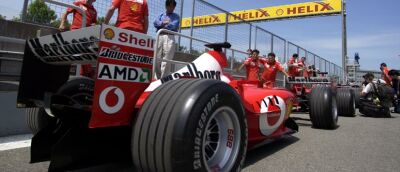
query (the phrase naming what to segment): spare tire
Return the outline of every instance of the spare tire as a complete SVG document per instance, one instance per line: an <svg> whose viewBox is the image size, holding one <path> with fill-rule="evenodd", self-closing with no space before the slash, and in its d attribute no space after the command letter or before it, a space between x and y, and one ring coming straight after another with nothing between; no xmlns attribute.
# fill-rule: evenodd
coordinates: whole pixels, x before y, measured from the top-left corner
<svg viewBox="0 0 400 172"><path fill-rule="evenodd" d="M311 93L309 103L310 101L310 119L314 128L327 129L334 129L337 127L337 123L338 119L337 110L336 97L333 91L330 87L322 86L318 86L313 89Z"/></svg>
<svg viewBox="0 0 400 172"><path fill-rule="evenodd" d="M132 158L138 171L164 171L168 172L181 171L240 171L245 158L247 143L247 128L246 119L243 106L240 97L232 87L225 83L216 80L180 79L181 80L170 81L162 85L158 88L148 97L143 105L133 126L131 146L132 146Z"/></svg>
<svg viewBox="0 0 400 172"><path fill-rule="evenodd" d="M338 114L342 116L354 117L355 115L355 104L354 95L354 91L348 88L339 88L338 87L336 96L337 104Z"/></svg>

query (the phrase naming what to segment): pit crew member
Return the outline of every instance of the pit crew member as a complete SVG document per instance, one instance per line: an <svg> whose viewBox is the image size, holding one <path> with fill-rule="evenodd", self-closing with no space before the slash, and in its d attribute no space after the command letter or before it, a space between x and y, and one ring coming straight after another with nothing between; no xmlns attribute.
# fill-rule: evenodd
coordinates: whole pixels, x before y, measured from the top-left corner
<svg viewBox="0 0 400 172"><path fill-rule="evenodd" d="M265 64L264 62L264 70L262 74L262 78L261 82L263 83L263 87L270 88L274 87L275 86L276 76L278 71L282 72L286 77L289 77L289 75L282 66L279 62L277 62L275 58L277 56L273 53L269 53L267 57L267 60Z"/></svg>
<svg viewBox="0 0 400 172"><path fill-rule="evenodd" d="M236 70L239 71L245 66L246 68L246 79L250 81L260 81L261 69L260 71L261 66L265 64L267 60L259 57L259 52L257 49L253 49L255 50L252 50L251 57L250 57L244 61L244 63Z"/></svg>
<svg viewBox="0 0 400 172"><path fill-rule="evenodd" d="M118 15L117 20L115 26L119 28L126 29L142 33L147 34L148 28L148 11L147 0L112 0L112 4L105 16L105 24L109 24L109 22L114 13L115 10L118 9Z"/></svg>
<svg viewBox="0 0 400 172"><path fill-rule="evenodd" d="M380 68L381 72L382 70L382 74L381 74L383 79L384 79L387 84L391 84L391 79L388 73L390 70L387 66L386 63L381 63Z"/></svg>
<svg viewBox="0 0 400 172"><path fill-rule="evenodd" d="M298 58L298 54L293 54L291 58L289 59L288 64L288 72L290 76L290 77L294 77L299 75L298 70L299 64L297 62Z"/></svg>
<svg viewBox="0 0 400 172"><path fill-rule="evenodd" d="M394 103L394 112L396 113L400 113L400 75L399 71L395 70L390 70L388 73L390 77L392 82L392 86L394 94L394 100L393 105Z"/></svg>
<svg viewBox="0 0 400 172"><path fill-rule="evenodd" d="M86 15L86 27L93 25L95 25L97 21L97 12L95 8L93 7L93 3L97 0L77 0L72 4L79 7L85 11ZM73 19L71 27L71 31L72 30L80 29L82 26L82 14L78 11L74 9L70 8L67 8L66 12L63 14L61 18L61 22L59 28L60 31L66 31L66 26L67 16L72 13L73 15ZM82 76L93 77L94 75L94 71L91 65L92 64L84 64L82 65L81 66L80 75Z"/></svg>

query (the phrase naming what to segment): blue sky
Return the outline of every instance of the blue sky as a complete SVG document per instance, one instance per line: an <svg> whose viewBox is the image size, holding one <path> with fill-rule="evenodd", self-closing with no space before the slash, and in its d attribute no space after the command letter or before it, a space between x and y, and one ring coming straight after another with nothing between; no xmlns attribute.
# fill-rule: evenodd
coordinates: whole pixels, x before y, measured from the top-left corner
<svg viewBox="0 0 400 172"><path fill-rule="evenodd" d="M362 69L368 69L379 70L379 63L386 62L390 68L400 69L400 13L398 9L400 2L399 0L347 0L347 12L348 16L347 20L348 34L348 55L352 58L355 52L359 52L361 59L360 61ZM275 21L257 23L257 25L262 27L327 59L337 64L341 65L341 17L337 16L332 16L328 17L318 17L303 19ZM271 6L307 2L313 0L206 0L209 2L226 10L231 11ZM0 0L0 14L5 15L10 19L21 11L23 0ZM186 5L193 0L185 0Z"/></svg>

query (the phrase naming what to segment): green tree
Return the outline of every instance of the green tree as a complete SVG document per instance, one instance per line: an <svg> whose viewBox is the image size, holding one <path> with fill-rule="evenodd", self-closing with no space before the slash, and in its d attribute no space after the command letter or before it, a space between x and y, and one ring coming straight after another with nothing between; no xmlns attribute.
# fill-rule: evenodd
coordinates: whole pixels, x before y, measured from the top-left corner
<svg viewBox="0 0 400 172"><path fill-rule="evenodd" d="M6 20L6 16L4 16L0 14L0 19L5 20Z"/></svg>
<svg viewBox="0 0 400 172"><path fill-rule="evenodd" d="M10 20L12 21L19 22L21 22L21 18L16 16L12 16L14 17Z"/></svg>
<svg viewBox="0 0 400 172"><path fill-rule="evenodd" d="M60 26L61 20L62 19L58 19L56 20L52 22L51 21L51 26L58 28ZM67 19L65 22L65 26L67 30L69 30L71 25Z"/></svg>
<svg viewBox="0 0 400 172"><path fill-rule="evenodd" d="M43 0L34 0L28 7L26 17L27 21L44 24L50 25L57 17L57 16L53 10L49 8Z"/></svg>
<svg viewBox="0 0 400 172"><path fill-rule="evenodd" d="M105 19L105 17L98 17L97 20L96 24L99 24L97 25L104 23Z"/></svg>

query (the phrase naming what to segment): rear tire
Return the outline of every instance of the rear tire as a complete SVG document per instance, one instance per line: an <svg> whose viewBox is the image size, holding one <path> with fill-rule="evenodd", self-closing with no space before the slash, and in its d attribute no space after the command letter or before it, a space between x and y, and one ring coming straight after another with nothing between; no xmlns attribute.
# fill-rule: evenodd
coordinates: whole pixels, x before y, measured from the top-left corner
<svg viewBox="0 0 400 172"><path fill-rule="evenodd" d="M362 89L360 88L355 88L353 89L354 93L354 96L356 108L359 108L360 107L360 103L361 93Z"/></svg>
<svg viewBox="0 0 400 172"><path fill-rule="evenodd" d="M32 134L35 134L45 127L50 123L55 120L55 119L51 117L45 112L44 108L27 108L26 111L26 120L28 128L31 130Z"/></svg>
<svg viewBox="0 0 400 172"><path fill-rule="evenodd" d="M325 129L335 129L337 126L338 117L337 113L337 109L336 98L334 93L330 87L318 86L312 90L310 98L310 117L312 124L314 128Z"/></svg>
<svg viewBox="0 0 400 172"><path fill-rule="evenodd" d="M355 105L354 94L353 90L346 88L338 88L337 91L336 98L337 104L338 114L342 116L353 117L355 116Z"/></svg>
<svg viewBox="0 0 400 172"><path fill-rule="evenodd" d="M93 92L94 86L94 80L86 77L77 77L70 80L62 86L61 86L57 92L58 94L70 97L78 103L82 105L91 105L92 103ZM57 122L57 118L52 117L48 115L43 107L37 108L26 108L26 120L28 128L32 131L33 135L37 133L42 129L46 127L47 125L52 124Z"/></svg>
<svg viewBox="0 0 400 172"><path fill-rule="evenodd" d="M169 172L180 171L240 171L245 158L247 143L247 125L243 106L240 98L234 89L225 83L214 80L204 80L182 79L180 80L170 81L162 85L158 88L147 98L140 111L137 120L133 126L132 139L132 158L138 171L165 171Z"/></svg>

